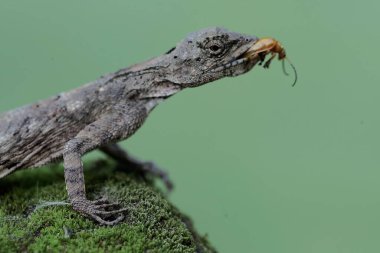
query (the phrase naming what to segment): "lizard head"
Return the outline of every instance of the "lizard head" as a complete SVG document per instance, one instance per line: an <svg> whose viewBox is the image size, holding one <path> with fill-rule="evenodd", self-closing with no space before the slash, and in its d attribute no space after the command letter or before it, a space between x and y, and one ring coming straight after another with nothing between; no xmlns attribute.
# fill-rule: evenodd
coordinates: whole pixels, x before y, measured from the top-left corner
<svg viewBox="0 0 380 253"><path fill-rule="evenodd" d="M253 44L257 42L258 38L254 36L250 36L229 31L223 28L217 27L213 27L190 33L185 39L178 43L176 47L168 51L166 55L169 59L170 63L169 69L171 73L168 78L170 81L183 87L196 87L206 83L214 81L227 76L235 76L248 72L258 62L258 58L248 58L243 55Z"/></svg>

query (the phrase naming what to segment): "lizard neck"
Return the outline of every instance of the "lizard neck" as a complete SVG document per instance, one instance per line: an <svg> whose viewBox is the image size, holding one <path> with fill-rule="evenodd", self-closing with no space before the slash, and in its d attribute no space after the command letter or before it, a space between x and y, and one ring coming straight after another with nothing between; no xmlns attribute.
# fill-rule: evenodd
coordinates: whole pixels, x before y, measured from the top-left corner
<svg viewBox="0 0 380 253"><path fill-rule="evenodd" d="M128 98L133 97L133 99L141 99L145 100L154 99L164 99L173 95L184 88L168 80L171 80L170 76L174 74L170 70L170 62L166 54L158 57L148 60L148 61L125 68L101 78L98 83L100 85L99 90L104 91L108 90L116 95L124 94L122 97L128 96Z"/></svg>

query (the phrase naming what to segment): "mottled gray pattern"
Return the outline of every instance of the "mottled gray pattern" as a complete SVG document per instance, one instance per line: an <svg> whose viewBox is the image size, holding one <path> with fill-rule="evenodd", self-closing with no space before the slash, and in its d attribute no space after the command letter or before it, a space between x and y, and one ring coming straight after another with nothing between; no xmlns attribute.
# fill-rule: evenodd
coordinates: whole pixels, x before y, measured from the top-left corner
<svg viewBox="0 0 380 253"><path fill-rule="evenodd" d="M112 213L122 213L124 209L109 212L103 209L108 206L115 206L104 201L90 201L86 199L85 193L83 171L81 156L87 152L97 148L103 148L111 156L120 156L120 152L113 155L111 149L106 146L129 137L141 126L150 112L158 103L185 88L198 86L228 76L234 76L248 72L259 60L255 58L246 58L242 55L257 41L256 37L234 33L222 28L208 28L190 34L173 49L163 55L104 76L95 81L76 89L36 103L9 111L0 115L0 178L5 176L18 169L36 167L58 160L64 159L66 185L69 197L74 209L104 224L112 225L123 219L122 215L113 220L108 218ZM126 155L124 161L130 161Z"/></svg>

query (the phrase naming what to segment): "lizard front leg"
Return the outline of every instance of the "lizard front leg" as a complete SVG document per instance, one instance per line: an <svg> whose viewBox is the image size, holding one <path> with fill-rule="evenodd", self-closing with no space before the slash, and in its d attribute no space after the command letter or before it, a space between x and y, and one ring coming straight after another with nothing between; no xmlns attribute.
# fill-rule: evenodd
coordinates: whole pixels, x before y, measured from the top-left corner
<svg viewBox="0 0 380 253"><path fill-rule="evenodd" d="M146 116L145 109L138 110L134 109L133 111L123 111L105 115L98 120L86 126L83 130L79 132L75 138L67 142L63 155L64 161L66 187L69 199L72 204L74 210L94 219L100 223L106 225L113 225L121 221L124 217L123 212L128 211L125 208L106 212L105 208L116 207L116 204L108 203L104 200L96 201L91 201L86 198L84 177L81 156L87 152L111 142L126 138L133 134L136 130L143 122ZM115 220L105 220L113 214L120 214Z"/></svg>
<svg viewBox="0 0 380 253"><path fill-rule="evenodd" d="M173 188L173 184L169 178L168 173L163 170L157 166L152 162L147 162L141 161L131 156L117 144L113 143L114 144L108 144L100 148L100 150L114 159L124 165L129 169L142 173L143 175L150 174L162 180L168 190L171 191Z"/></svg>

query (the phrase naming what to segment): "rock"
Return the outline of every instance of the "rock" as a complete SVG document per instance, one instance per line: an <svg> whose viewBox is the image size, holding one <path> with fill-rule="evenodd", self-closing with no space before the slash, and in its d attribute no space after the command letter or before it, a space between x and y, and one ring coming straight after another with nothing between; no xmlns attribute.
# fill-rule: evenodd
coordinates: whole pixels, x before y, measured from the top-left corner
<svg viewBox="0 0 380 253"><path fill-rule="evenodd" d="M147 181L136 175L117 170L111 162L103 161L84 165L86 166L85 174L88 198L94 199L104 195L113 201L117 201L123 206L129 208L126 219L121 223L113 227L101 226L72 210L70 206L66 204L67 198L63 176L63 170L61 166L21 171L0 180L0 252L161 252L216 252L209 244L206 238L198 235L194 229L191 220L184 215L167 200L162 192L153 184L151 179Z"/></svg>

